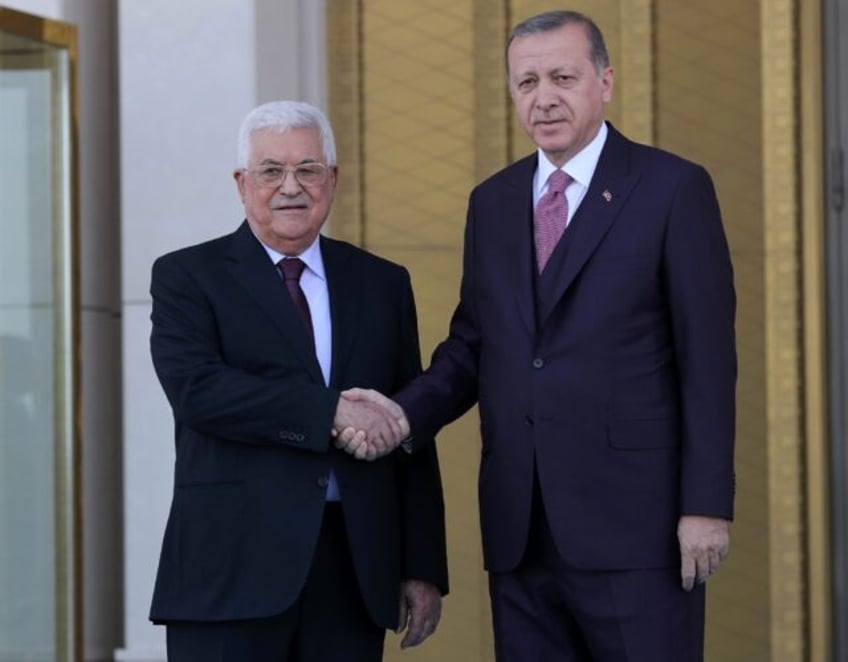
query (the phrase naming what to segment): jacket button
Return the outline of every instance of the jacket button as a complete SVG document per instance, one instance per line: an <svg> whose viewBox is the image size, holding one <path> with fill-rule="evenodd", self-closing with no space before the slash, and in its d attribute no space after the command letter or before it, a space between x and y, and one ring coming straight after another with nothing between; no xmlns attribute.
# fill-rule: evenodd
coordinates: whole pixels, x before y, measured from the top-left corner
<svg viewBox="0 0 848 662"><path fill-rule="evenodd" d="M322 476L317 479L317 485L321 488L325 488L328 486L329 482L329 478L326 476Z"/></svg>
<svg viewBox="0 0 848 662"><path fill-rule="evenodd" d="M534 425L534 421L532 417L530 415L526 415L524 419L524 423L526 426L531 427Z"/></svg>
<svg viewBox="0 0 848 662"><path fill-rule="evenodd" d="M544 360L538 357L533 359L532 364L533 368L539 369L543 367L544 365Z"/></svg>

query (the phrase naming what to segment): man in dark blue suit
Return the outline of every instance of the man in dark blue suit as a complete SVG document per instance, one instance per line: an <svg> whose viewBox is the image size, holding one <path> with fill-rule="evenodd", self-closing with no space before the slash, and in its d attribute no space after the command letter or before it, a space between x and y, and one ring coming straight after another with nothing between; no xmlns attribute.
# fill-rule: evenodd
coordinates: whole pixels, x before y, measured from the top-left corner
<svg viewBox="0 0 848 662"><path fill-rule="evenodd" d="M404 447L415 453L441 427L479 402L482 444L479 489L484 557L488 573L498 661L565 660L616 662L695 662L703 658L705 582L727 555L734 494L733 464L736 366L734 332L735 298L729 252L711 179L702 167L657 149L633 143L603 120L613 89L613 74L601 32L589 18L574 12L557 11L536 16L515 27L507 46L508 85L519 119L539 151L509 166L475 188L469 202L460 300L446 340L435 350L429 370L393 396L410 422L412 437ZM358 456L372 457L389 448L345 429L336 443ZM374 391L354 390L345 397L393 405Z"/></svg>
<svg viewBox="0 0 848 662"><path fill-rule="evenodd" d="M333 132L323 113L303 102L275 102L255 108L243 121L239 138L239 166L234 174L247 219L234 233L160 257L153 266L151 348L155 369L174 412L176 443L174 496L164 538L150 618L166 625L170 662L378 662L382 656L385 629L407 630L401 646L417 645L436 628L447 581L443 500L435 444L415 456L397 453L370 463L359 462L331 444L331 429L355 426L385 444L395 443L408 433L401 423L369 403L340 399L340 390L359 384L390 392L400 388L421 371L416 316L408 271L346 243L318 236L331 208L337 177Z"/></svg>

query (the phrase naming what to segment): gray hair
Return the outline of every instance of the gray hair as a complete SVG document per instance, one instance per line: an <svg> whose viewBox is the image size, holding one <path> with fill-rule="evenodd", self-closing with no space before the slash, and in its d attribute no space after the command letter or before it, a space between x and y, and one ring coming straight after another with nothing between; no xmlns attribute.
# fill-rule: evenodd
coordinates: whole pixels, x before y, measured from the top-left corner
<svg viewBox="0 0 848 662"><path fill-rule="evenodd" d="M299 128L315 128L318 132L327 165L336 166L336 152L332 127L323 112L316 107L304 102L287 100L266 103L254 108L243 120L239 130L238 139L237 168L247 168L249 159L251 137L255 132L266 130L282 133Z"/></svg>
<svg viewBox="0 0 848 662"><path fill-rule="evenodd" d="M516 38L538 33L552 31L570 24L579 24L584 26L590 42L590 57L599 75L611 64L602 32L593 20L580 12L563 10L542 13L531 17L523 21L514 27L509 36L505 50L505 60L508 74L508 53L510 45Z"/></svg>

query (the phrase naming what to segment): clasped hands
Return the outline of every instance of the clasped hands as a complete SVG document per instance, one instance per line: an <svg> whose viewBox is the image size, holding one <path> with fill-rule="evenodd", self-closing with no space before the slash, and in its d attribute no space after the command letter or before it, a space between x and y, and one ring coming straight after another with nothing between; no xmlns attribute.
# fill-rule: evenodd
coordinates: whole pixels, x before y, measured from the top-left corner
<svg viewBox="0 0 848 662"><path fill-rule="evenodd" d="M383 456L394 450L401 442L409 437L410 427L402 408L395 402L378 392L370 389L353 388L342 392L338 403L332 431L336 446L357 458L371 461Z"/></svg>

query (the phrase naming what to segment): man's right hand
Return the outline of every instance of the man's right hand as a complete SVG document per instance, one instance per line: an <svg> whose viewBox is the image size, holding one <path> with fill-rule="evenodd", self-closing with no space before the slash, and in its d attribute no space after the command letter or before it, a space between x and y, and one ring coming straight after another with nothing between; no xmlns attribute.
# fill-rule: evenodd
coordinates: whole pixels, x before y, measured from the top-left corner
<svg viewBox="0 0 848 662"><path fill-rule="evenodd" d="M374 460L394 450L409 435L409 427L402 409L392 401L375 391L360 389L352 389L342 393L338 403L333 428L337 446L359 459Z"/></svg>
<svg viewBox="0 0 848 662"><path fill-rule="evenodd" d="M337 416L333 432L336 437L336 446L359 459L374 460L394 450L404 439L408 438L410 429L408 421L402 408L396 403L377 391L369 389L353 388L343 392L339 402L339 409L343 408L343 403L367 407L369 411L377 411L388 417L391 435L381 434L375 435L373 430L358 424L342 425L337 412Z"/></svg>
<svg viewBox="0 0 848 662"><path fill-rule="evenodd" d="M697 584L705 582L719 567L726 559L729 548L729 521L720 518L685 515L680 517L677 530L681 554L681 575L683 590L690 591Z"/></svg>

